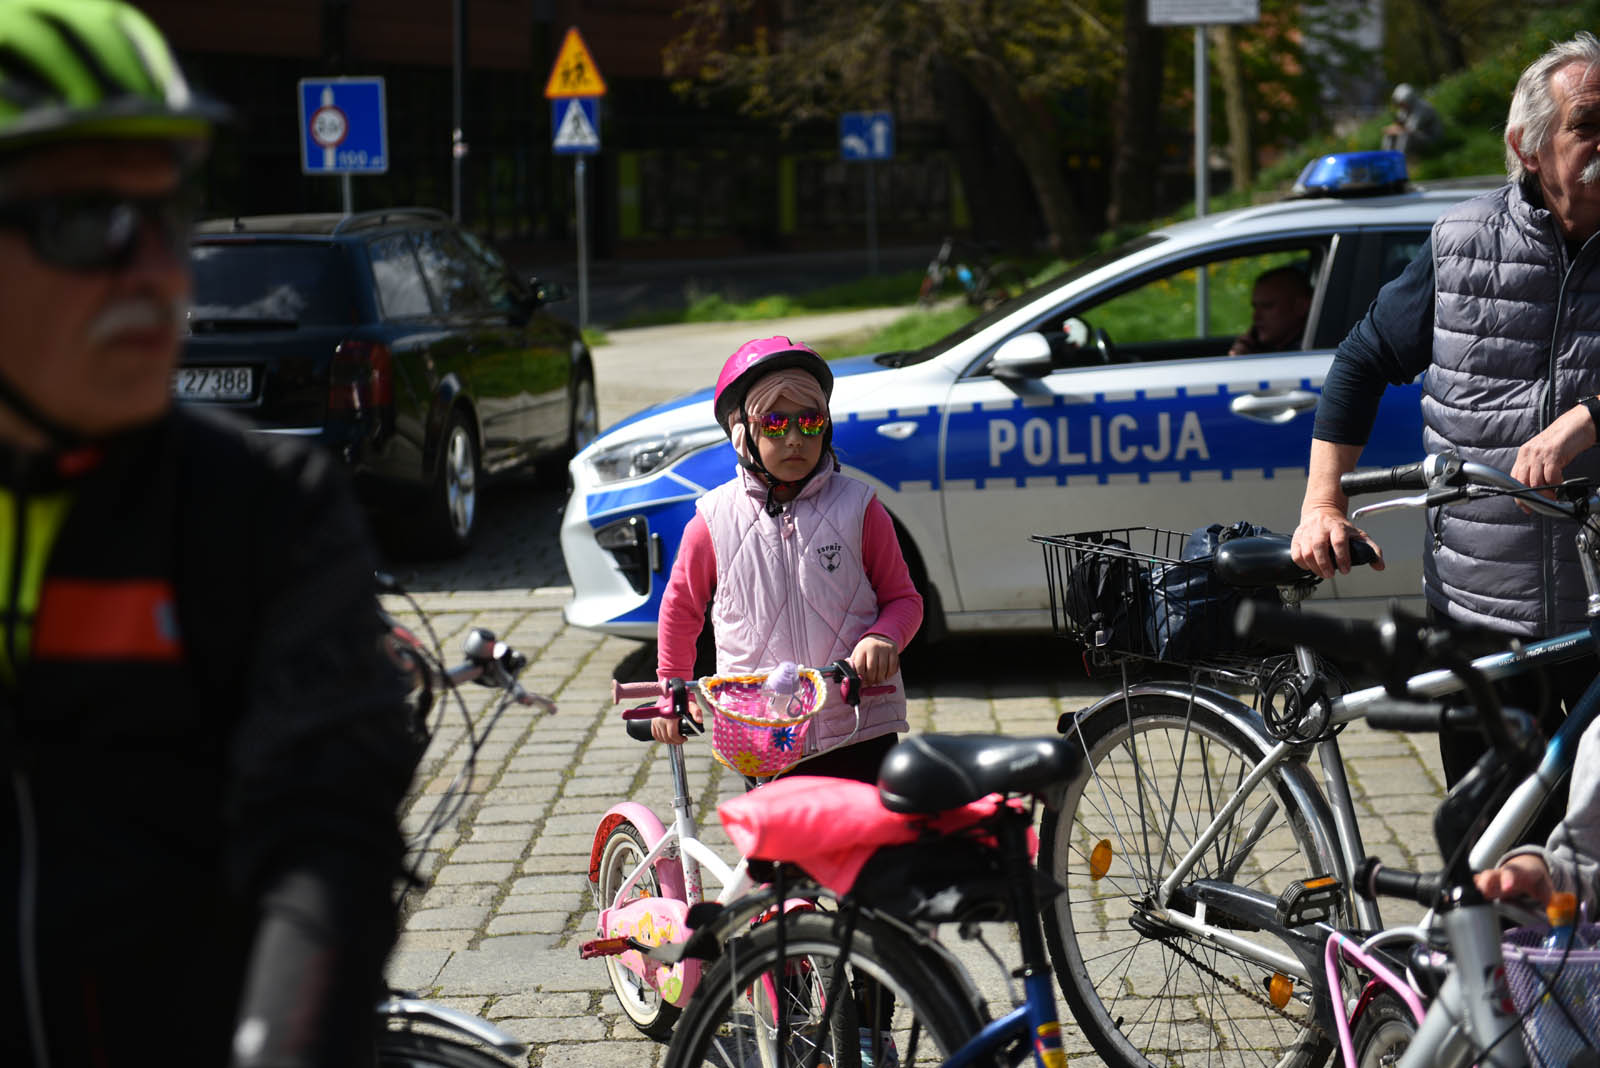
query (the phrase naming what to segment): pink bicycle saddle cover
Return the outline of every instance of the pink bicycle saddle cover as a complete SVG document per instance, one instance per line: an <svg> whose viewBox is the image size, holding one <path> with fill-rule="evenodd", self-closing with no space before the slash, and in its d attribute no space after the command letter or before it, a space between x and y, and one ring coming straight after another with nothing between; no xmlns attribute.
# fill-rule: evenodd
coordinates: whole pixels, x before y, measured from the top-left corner
<svg viewBox="0 0 1600 1068"><path fill-rule="evenodd" d="M935 815L890 813L880 802L876 786L854 780L815 776L795 776L779 779L718 805L718 814L735 847L747 858L798 864L831 893L847 894L868 859L881 847L915 841L928 830L947 834L973 825L993 815L1003 800L999 793Z"/></svg>

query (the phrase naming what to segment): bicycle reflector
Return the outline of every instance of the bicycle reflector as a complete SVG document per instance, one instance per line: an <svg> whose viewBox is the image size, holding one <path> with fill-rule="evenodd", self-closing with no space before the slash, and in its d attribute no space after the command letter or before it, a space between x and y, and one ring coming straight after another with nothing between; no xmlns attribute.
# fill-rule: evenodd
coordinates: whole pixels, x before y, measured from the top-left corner
<svg viewBox="0 0 1600 1068"><path fill-rule="evenodd" d="M1279 898L1276 907L1276 919L1285 926L1292 928L1323 921L1329 918L1342 897L1343 889L1336 877L1324 874L1291 883Z"/></svg>
<svg viewBox="0 0 1600 1068"><path fill-rule="evenodd" d="M1293 980L1284 974L1275 972L1266 982L1267 994L1274 1007L1281 1010L1286 1006L1292 995L1294 986Z"/></svg>
<svg viewBox="0 0 1600 1068"><path fill-rule="evenodd" d="M1113 857L1113 849L1108 839L1102 839L1095 846L1091 852L1089 860L1090 875L1093 881L1097 881L1104 877L1108 871Z"/></svg>

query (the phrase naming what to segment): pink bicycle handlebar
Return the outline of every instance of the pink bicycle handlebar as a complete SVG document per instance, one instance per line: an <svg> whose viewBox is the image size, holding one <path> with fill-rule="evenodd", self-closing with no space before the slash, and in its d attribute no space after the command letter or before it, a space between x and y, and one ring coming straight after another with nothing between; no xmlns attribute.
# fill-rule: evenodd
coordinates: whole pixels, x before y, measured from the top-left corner
<svg viewBox="0 0 1600 1068"><path fill-rule="evenodd" d="M612 680L612 703L619 703L623 701L659 697L668 692L667 684L660 680L645 682L622 682Z"/></svg>

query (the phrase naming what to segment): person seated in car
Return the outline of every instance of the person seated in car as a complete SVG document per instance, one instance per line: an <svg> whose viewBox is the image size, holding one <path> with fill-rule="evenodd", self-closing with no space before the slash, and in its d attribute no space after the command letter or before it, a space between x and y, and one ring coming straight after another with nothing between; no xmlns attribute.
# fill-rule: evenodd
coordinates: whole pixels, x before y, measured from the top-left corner
<svg viewBox="0 0 1600 1068"><path fill-rule="evenodd" d="M1309 279L1299 268L1287 265L1264 271L1256 280L1251 294L1252 322L1250 329L1236 339L1229 351L1229 356L1295 350L1301 348L1313 292Z"/></svg>

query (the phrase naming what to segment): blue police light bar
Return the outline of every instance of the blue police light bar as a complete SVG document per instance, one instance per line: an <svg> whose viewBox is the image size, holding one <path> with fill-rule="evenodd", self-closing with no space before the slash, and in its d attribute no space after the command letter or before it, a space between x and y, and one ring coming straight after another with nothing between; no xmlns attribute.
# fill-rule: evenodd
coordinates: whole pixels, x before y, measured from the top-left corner
<svg viewBox="0 0 1600 1068"><path fill-rule="evenodd" d="M1298 197L1332 196L1343 197L1397 193L1405 189L1408 177L1405 157L1402 152L1389 150L1371 150L1322 156L1308 163L1294 184L1291 196Z"/></svg>

